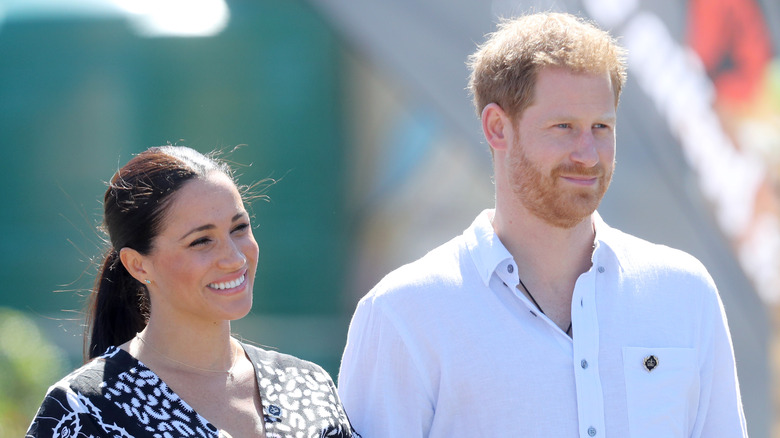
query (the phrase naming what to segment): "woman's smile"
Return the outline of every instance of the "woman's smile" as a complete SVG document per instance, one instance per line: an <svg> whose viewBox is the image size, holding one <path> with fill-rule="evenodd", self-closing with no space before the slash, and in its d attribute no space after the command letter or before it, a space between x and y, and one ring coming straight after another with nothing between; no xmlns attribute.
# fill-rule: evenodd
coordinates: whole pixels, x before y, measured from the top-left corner
<svg viewBox="0 0 780 438"><path fill-rule="evenodd" d="M240 292L244 290L246 285L246 270L244 270L239 277L237 277L231 280L222 280L212 283L208 284L208 287L213 290L213 291L223 295L227 295Z"/></svg>

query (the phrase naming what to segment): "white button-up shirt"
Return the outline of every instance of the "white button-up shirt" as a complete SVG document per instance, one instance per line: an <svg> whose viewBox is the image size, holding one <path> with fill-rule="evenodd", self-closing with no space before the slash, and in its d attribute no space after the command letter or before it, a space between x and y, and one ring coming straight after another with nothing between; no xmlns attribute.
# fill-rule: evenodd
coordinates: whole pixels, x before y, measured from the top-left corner
<svg viewBox="0 0 780 438"><path fill-rule="evenodd" d="M519 292L516 262L497 237L491 225L492 210L485 210L464 233L420 259L389 274L359 302L352 321L339 375L339 394L353 426L365 438L584 437L747 437L727 320L714 283L700 262L686 253L650 243L610 228L595 213L596 239L591 269L579 276L573 292L572 307L573 340Z"/></svg>

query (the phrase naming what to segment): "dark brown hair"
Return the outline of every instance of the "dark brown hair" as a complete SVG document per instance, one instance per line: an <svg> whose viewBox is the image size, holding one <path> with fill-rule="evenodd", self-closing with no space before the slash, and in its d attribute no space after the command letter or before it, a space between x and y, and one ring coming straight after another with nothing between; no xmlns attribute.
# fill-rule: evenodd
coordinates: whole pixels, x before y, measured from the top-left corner
<svg viewBox="0 0 780 438"><path fill-rule="evenodd" d="M131 276L120 260L119 252L123 248L131 248L146 256L153 248L153 241L160 231L167 210L176 193L186 182L196 178L202 178L213 172L220 172L233 178L232 172L227 164L189 148L178 146L152 147L136 156L114 174L105 193L103 225L111 243L95 281L88 306L85 339L85 358L90 359L104 353L108 347L121 345L131 339L146 326L149 314L149 298L146 286Z"/></svg>

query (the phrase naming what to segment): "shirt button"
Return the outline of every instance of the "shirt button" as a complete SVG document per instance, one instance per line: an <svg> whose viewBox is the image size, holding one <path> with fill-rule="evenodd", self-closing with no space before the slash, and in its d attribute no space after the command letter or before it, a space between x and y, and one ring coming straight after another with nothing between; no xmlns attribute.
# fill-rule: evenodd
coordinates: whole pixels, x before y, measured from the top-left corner
<svg viewBox="0 0 780 438"><path fill-rule="evenodd" d="M598 272L600 273L604 273L605 272L605 268L603 266L599 266L598 268Z"/></svg>
<svg viewBox="0 0 780 438"><path fill-rule="evenodd" d="M587 361L588 360L582 359L581 362L581 368L583 369L587 369L589 365Z"/></svg>
<svg viewBox="0 0 780 438"><path fill-rule="evenodd" d="M513 273L514 269L514 266L511 264L507 266L507 270L510 274Z"/></svg>
<svg viewBox="0 0 780 438"><path fill-rule="evenodd" d="M592 437L596 435L597 433L596 429L594 427L590 427L587 432L588 432L588 435Z"/></svg>

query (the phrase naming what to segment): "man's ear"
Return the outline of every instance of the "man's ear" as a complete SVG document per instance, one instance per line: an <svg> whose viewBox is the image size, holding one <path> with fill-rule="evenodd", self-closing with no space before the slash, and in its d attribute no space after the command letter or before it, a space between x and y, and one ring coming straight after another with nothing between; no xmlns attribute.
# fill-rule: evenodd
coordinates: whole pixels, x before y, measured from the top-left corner
<svg viewBox="0 0 780 438"><path fill-rule="evenodd" d="M120 261L128 272L141 283L145 283L148 280L152 280L148 278L149 274L145 266L145 257L137 251L131 248L125 247L120 250L119 253Z"/></svg>
<svg viewBox="0 0 780 438"><path fill-rule="evenodd" d="M506 150L508 146L511 136L509 135L512 128L511 121L509 117L503 109L497 103L490 103L484 107L481 118L483 133L487 142L494 151Z"/></svg>

